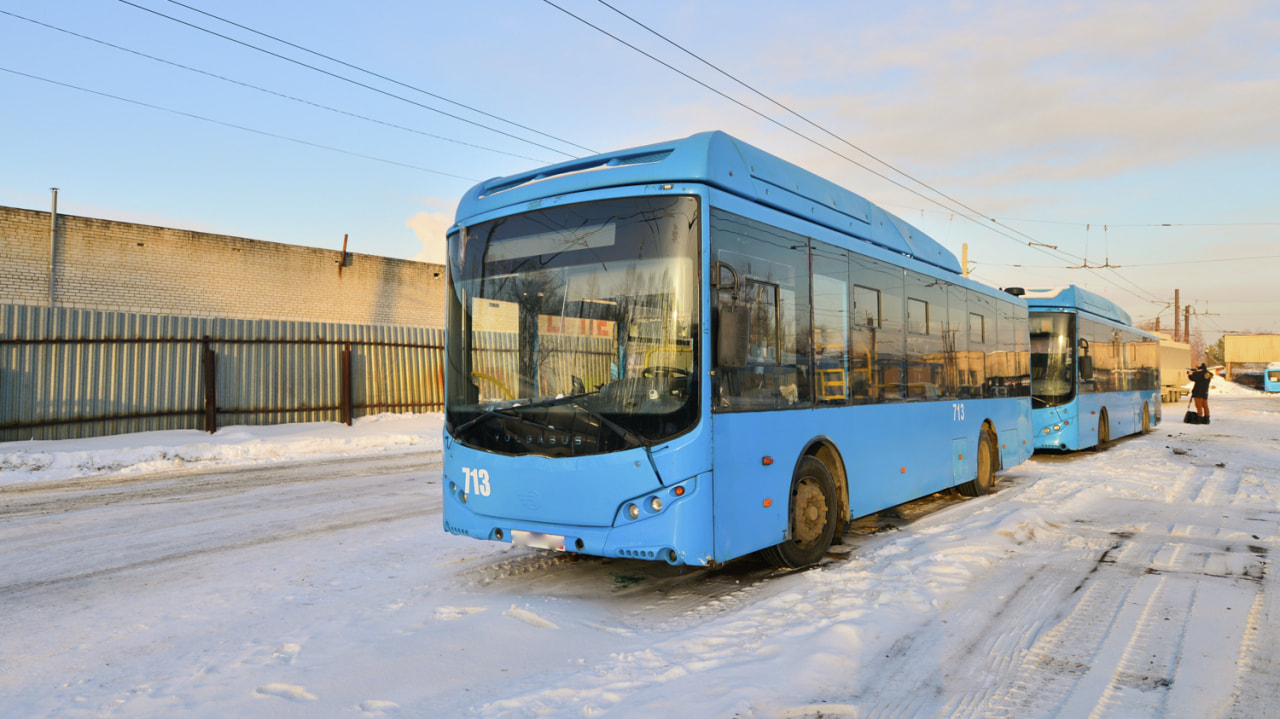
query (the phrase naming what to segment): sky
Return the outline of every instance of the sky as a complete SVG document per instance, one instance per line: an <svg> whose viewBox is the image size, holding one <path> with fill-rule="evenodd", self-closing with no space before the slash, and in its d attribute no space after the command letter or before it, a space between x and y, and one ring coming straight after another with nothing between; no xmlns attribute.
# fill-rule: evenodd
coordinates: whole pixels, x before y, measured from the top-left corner
<svg viewBox="0 0 1280 719"><path fill-rule="evenodd" d="M1165 421L1150 434L1118 440L1102 452L1039 456L1000 473L995 493L966 501L937 495L858 522L820 566L801 572L771 572L746 557L717 570L670 567L662 562L584 558L450 535L441 527L441 415L375 415L354 422L152 432L73 440L9 442L0 445L0 682L7 717L482 717L737 717L741 719L893 717L1276 717L1280 577L1272 570L1280 515L1279 400L1218 379L1210 391L1213 425L1182 425L1180 405L1166 406Z"/></svg>
<svg viewBox="0 0 1280 719"><path fill-rule="evenodd" d="M997 287L1079 284L1114 300L1140 321L1159 317L1164 329L1172 327L1174 290L1193 309L1192 328L1210 343L1224 332L1280 332L1280 206L1280 5L1262 0L1135 2L812 2L782 5L754 0L650 3L627 0L496 0L492 2L165 0L0 0L1 205L47 210L57 186L59 212L303 245L357 252L425 261L443 260L443 236L462 194L476 182L578 157L719 129L835 181L905 218L960 256L966 244L973 278Z"/></svg>

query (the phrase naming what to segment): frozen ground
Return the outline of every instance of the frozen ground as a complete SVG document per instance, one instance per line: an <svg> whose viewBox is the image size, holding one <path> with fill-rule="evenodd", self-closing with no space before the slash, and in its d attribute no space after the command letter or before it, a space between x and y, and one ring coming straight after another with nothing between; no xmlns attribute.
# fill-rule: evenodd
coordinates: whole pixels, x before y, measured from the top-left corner
<svg viewBox="0 0 1280 719"><path fill-rule="evenodd" d="M161 433L79 441L0 444L0 715L19 717L828 717L1280 717L1280 583L1272 569L1280 544L1280 399L1223 386L1212 395L1213 425L1182 425L1182 405L1165 406L1165 423L1148 435L1119 441L1104 452L1037 458L1002 475L995 494L967 502L939 495L866 521L819 569L778 575L747 559L718 570L685 570L647 563L574 558L453 537L440 531L439 416L379 417L359 424L227 429L217 434Z"/></svg>

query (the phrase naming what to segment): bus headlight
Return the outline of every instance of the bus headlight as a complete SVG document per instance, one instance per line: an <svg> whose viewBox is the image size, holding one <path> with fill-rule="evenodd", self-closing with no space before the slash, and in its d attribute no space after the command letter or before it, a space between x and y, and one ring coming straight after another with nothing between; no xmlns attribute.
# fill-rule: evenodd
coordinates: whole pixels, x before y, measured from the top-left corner
<svg viewBox="0 0 1280 719"><path fill-rule="evenodd" d="M627 509L627 513L628 517L634 520L638 518L640 513L639 505L633 504L628 505Z"/></svg>
<svg viewBox="0 0 1280 719"><path fill-rule="evenodd" d="M662 500L658 497L655 496L650 498L649 506L652 512L656 513L661 511L663 506Z"/></svg>

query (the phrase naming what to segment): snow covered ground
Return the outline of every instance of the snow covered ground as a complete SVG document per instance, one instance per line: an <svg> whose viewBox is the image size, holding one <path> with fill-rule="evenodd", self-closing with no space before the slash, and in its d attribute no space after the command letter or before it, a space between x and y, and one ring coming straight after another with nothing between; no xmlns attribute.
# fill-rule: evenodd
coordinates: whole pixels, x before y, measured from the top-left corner
<svg viewBox="0 0 1280 719"><path fill-rule="evenodd" d="M993 495L973 500L936 496L864 521L820 568L777 574L748 559L712 571L574 557L454 537L440 531L439 416L382 416L346 426L306 425L0 445L0 715L74 717L781 717L1280 717L1280 587L1271 553L1280 551L1280 400L1215 381L1212 426L1181 425L1182 405L1165 406L1165 422L1149 435L1121 440L1103 452L1041 457L1004 473Z"/></svg>

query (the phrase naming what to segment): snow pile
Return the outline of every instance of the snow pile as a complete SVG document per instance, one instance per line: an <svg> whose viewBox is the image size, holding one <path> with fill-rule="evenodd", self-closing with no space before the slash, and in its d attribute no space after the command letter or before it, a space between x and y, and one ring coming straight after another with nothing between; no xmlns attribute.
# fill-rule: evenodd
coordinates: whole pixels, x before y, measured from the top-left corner
<svg viewBox="0 0 1280 719"><path fill-rule="evenodd" d="M330 456L364 455L408 451L437 451L441 448L443 416L439 414L387 414L357 418L350 427L334 422L224 427L213 435L195 429L148 432L70 440L35 440L0 444L0 484L38 480L55 480L114 473L141 473L182 468L199 464L253 464Z"/></svg>
<svg viewBox="0 0 1280 719"><path fill-rule="evenodd" d="M1219 396L1253 397L1266 396L1265 392L1259 391L1237 383L1229 381L1215 374L1211 381L1209 391L1210 397ZM1190 393L1194 383L1188 382L1182 386Z"/></svg>

